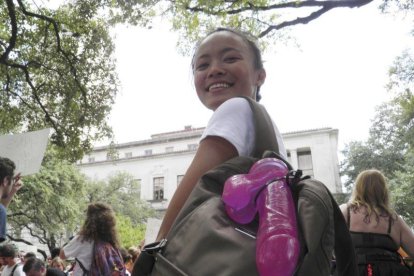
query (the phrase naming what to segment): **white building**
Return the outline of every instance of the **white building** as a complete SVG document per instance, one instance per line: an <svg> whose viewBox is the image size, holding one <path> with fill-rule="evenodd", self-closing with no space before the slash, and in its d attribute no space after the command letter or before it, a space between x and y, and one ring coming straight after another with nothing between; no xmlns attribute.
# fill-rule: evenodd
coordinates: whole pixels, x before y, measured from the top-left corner
<svg viewBox="0 0 414 276"><path fill-rule="evenodd" d="M197 149L199 140L204 128L193 128L187 125L183 130L152 135L151 139L120 144L116 145L112 148L108 146L97 147L78 164L82 172L93 179L103 179L122 171L129 173L141 184L141 199L150 201L155 208L164 209L179 184ZM333 193L343 192L339 175L337 148L338 136L338 130L330 128L316 129L292 132L282 134L288 154L289 161L295 169L302 169L305 173L325 183Z"/></svg>

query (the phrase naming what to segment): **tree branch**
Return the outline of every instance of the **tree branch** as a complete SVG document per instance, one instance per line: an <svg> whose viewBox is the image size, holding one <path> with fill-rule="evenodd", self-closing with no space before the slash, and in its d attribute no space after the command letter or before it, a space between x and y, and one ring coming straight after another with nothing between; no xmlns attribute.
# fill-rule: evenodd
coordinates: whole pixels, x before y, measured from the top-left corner
<svg viewBox="0 0 414 276"><path fill-rule="evenodd" d="M220 15L224 13L230 15L238 14L249 11L254 12L261 12L289 8L294 8L319 7L321 8L304 17L299 17L293 20L288 21L284 21L278 24L271 25L257 35L260 38L266 36L269 32L298 24L306 24L313 20L315 20L323 14L335 8L341 8L345 7L354 8L363 6L373 1L374 0L354 0L332 1L320 1L311 0L307 1L294 1L282 3L279 3L267 6L257 6L249 2L248 5L237 9L230 9L224 8L219 10L209 9L208 8L195 6L196 7L185 6L187 11L203 13L209 15ZM230 7L235 5L236 1L226 1L231 3Z"/></svg>
<svg viewBox="0 0 414 276"><path fill-rule="evenodd" d="M12 241L24 243L28 245L32 245L34 244L26 240L19 238L14 238L14 237L9 235L8 233L7 236L11 241ZM47 259L47 255L45 251L41 249L37 248L37 252L41 253L45 260Z"/></svg>
<svg viewBox="0 0 414 276"><path fill-rule="evenodd" d="M23 71L25 76L25 79L32 91L32 94L35 100L38 104L44 113L47 121L50 123L57 133L61 133L57 125L49 113L46 108L42 103L38 95L37 94L37 90L33 83L32 82L30 76L30 74L26 65L17 64L15 63L11 63L5 62L5 66L6 65L10 67L19 69Z"/></svg>
<svg viewBox="0 0 414 276"><path fill-rule="evenodd" d="M11 31L11 35L9 40L9 44L6 49L4 53L0 56L0 64L6 62L10 53L15 46L17 39L17 23L15 10L15 6L13 2L13 0L6 0L7 7L11 25L12 30Z"/></svg>
<svg viewBox="0 0 414 276"><path fill-rule="evenodd" d="M57 51L61 53L69 64L70 68L72 75L73 73L74 79L83 96L84 102L85 107L88 107L87 96L87 94L85 90L82 86L78 79L77 75L77 71L74 65L73 65L68 53L61 48L61 42L58 23L54 19L44 15L33 13L29 11L27 11L22 0L17 0L18 3L22 11L25 15L41 19L50 23L53 27L55 34L57 47Z"/></svg>
<svg viewBox="0 0 414 276"><path fill-rule="evenodd" d="M293 20L289 21L285 21L279 24L270 26L265 30L258 34L259 39L260 38L265 36L273 30L278 30L286 27L295 25L300 24L306 24L332 9L334 7L325 7L316 11L305 17L299 17Z"/></svg>

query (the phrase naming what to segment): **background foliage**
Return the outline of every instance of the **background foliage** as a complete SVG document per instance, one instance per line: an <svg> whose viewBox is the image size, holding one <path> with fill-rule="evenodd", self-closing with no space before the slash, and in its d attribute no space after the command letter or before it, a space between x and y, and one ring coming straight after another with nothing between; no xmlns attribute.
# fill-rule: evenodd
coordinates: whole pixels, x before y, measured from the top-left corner
<svg viewBox="0 0 414 276"><path fill-rule="evenodd" d="M11 240L32 244L29 239L24 239L21 235L23 231L28 231L31 237L47 247L49 251L66 243L69 235L76 234L85 219L84 214L87 204L100 201L111 205L117 215L118 221L118 230L123 245L138 245L145 235L145 222L147 218L155 216L155 211L144 201L139 198L140 187L130 175L123 173L114 176L104 181L94 182L88 179L82 174L77 166L63 160L56 158L56 150L51 147L46 154L40 173L24 178L24 186L15 197L9 207L8 216L8 222L14 231L9 231L8 236ZM50 254L46 252L39 251L45 256Z"/></svg>

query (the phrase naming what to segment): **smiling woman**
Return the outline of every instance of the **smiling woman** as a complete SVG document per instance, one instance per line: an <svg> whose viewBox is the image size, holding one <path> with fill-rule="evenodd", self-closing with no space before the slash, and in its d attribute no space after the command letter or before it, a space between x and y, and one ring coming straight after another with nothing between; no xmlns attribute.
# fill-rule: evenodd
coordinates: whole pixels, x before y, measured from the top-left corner
<svg viewBox="0 0 414 276"><path fill-rule="evenodd" d="M194 81L197 94L200 100L208 109L215 110L225 101L236 96L244 96L256 99L259 88L264 82L266 77L266 73L261 62L261 56L256 54L258 48L248 40L229 31L219 29L214 33L205 39L199 46L193 60L193 65Z"/></svg>
<svg viewBox="0 0 414 276"><path fill-rule="evenodd" d="M192 61L193 66L194 82L198 97L202 104L209 109L215 111L206 128L201 138L200 144L194 158L170 202L158 234L157 241L165 238L169 231L172 224L200 177L210 169L235 156L251 156L255 143L253 115L247 99L237 98L241 96L256 99L257 90L264 82L266 74L262 64L260 52L254 41L245 34L231 29L220 28L208 35L198 44ZM281 155L286 157L286 152L279 132L275 126L276 134Z"/></svg>

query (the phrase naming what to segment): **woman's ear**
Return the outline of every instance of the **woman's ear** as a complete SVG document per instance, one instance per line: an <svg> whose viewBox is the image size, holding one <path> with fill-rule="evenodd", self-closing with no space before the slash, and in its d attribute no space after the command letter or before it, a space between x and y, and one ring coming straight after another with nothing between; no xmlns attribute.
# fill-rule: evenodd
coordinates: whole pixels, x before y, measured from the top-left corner
<svg viewBox="0 0 414 276"><path fill-rule="evenodd" d="M265 81L266 77L266 73L265 69L260 69L258 75L256 84L257 86L261 86Z"/></svg>

